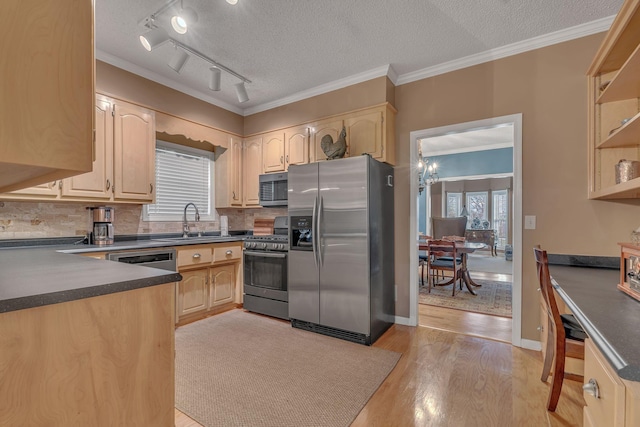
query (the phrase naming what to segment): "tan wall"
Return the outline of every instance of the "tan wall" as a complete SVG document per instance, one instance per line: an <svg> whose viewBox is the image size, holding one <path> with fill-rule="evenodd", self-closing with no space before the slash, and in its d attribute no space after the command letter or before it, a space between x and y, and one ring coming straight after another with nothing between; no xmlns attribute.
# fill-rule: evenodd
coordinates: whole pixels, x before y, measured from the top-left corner
<svg viewBox="0 0 640 427"><path fill-rule="evenodd" d="M386 97L391 96L392 92L388 87L392 85L386 76L374 79L307 99L245 117L244 134L246 136L267 131L301 124L329 116L343 113L391 101Z"/></svg>
<svg viewBox="0 0 640 427"><path fill-rule="evenodd" d="M523 215L537 215L537 230L523 230L523 317L522 338L539 341L537 312L538 300L535 266L531 251L533 245L540 244L551 253L620 256L616 242L629 240L629 232L640 225L640 201L591 201L587 199L587 144L586 71L604 34L598 34L396 87L397 128L396 207L396 280L398 288L397 314L407 316L409 312L409 278L408 251L409 227L405 219L409 216L409 135L412 131L518 113L523 113ZM616 284L610 284L614 293Z"/></svg>
<svg viewBox="0 0 640 427"><path fill-rule="evenodd" d="M180 92L100 61L96 61L96 91L152 109L188 119L195 122L239 135L243 135L243 117L239 115Z"/></svg>

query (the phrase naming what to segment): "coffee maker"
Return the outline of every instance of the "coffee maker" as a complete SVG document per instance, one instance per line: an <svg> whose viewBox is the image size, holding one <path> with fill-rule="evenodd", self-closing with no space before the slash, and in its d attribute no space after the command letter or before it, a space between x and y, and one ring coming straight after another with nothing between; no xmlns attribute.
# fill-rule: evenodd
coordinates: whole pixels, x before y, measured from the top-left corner
<svg viewBox="0 0 640 427"><path fill-rule="evenodd" d="M99 246L110 245L114 243L114 230L113 226L114 216L114 208L102 206L103 207L95 207L89 208L92 212L93 227L92 236L92 243Z"/></svg>

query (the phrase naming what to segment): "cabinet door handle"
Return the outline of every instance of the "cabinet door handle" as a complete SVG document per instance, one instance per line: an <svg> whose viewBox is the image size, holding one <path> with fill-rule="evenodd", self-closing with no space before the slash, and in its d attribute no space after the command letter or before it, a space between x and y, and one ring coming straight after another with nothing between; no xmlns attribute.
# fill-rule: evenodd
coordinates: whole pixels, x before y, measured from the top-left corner
<svg viewBox="0 0 640 427"><path fill-rule="evenodd" d="M150 183L150 194L154 193L153 192L153 184Z"/></svg>
<svg viewBox="0 0 640 427"><path fill-rule="evenodd" d="M543 332L544 331L544 327L542 326L538 326L536 329L540 332Z"/></svg>
<svg viewBox="0 0 640 427"><path fill-rule="evenodd" d="M289 163L289 156L287 153L286 158L286 163Z"/></svg>
<svg viewBox="0 0 640 427"><path fill-rule="evenodd" d="M202 256L198 253L194 253L192 257L195 259L200 259L201 257Z"/></svg>
<svg viewBox="0 0 640 427"><path fill-rule="evenodd" d="M106 184L106 190L108 191L110 189L111 185L111 183L109 179L107 179Z"/></svg>
<svg viewBox="0 0 640 427"><path fill-rule="evenodd" d="M280 162L282 165L284 161L284 157L282 155L280 158Z"/></svg>
<svg viewBox="0 0 640 427"><path fill-rule="evenodd" d="M61 189L62 189L63 185L63 180L59 180L58 183L58 188Z"/></svg>
<svg viewBox="0 0 640 427"><path fill-rule="evenodd" d="M232 191L233 196L233 200L234 200L238 199L236 198L236 194L235 191Z"/></svg>
<svg viewBox="0 0 640 427"><path fill-rule="evenodd" d="M226 253L226 255L232 255L233 253L233 251L231 250L227 250Z"/></svg>
<svg viewBox="0 0 640 427"><path fill-rule="evenodd" d="M592 378L590 378L588 383L583 385L583 389L587 394L591 395L597 399L601 398L600 397L599 391L599 387L596 380Z"/></svg>

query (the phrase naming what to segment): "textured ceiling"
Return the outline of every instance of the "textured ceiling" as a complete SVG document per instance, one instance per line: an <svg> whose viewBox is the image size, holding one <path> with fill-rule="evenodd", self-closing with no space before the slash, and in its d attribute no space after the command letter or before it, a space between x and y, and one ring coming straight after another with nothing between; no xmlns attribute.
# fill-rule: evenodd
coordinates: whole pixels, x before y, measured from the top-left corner
<svg viewBox="0 0 640 427"><path fill-rule="evenodd" d="M387 74L396 79L435 66L615 15L623 0L273 0L239 0L235 7L222 0L183 0L183 4L198 11L199 21L183 36L170 31L170 35L253 81L246 86L250 101L239 104L232 84L240 81L226 73L222 73L222 90L214 93L208 89L208 65L197 57L190 59L180 75L167 66L174 48L168 43L150 52L143 49L137 38L146 30L138 22L167 3L162 0L96 0L96 45L98 58L235 112L247 114L294 98L314 88ZM178 9L178 5L159 16L156 23L169 31L171 11Z"/></svg>

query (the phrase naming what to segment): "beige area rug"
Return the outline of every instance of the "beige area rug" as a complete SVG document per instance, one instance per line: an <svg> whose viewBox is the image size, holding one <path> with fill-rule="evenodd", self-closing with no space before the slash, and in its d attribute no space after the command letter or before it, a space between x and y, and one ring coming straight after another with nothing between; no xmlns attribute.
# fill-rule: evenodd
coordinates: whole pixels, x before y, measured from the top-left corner
<svg viewBox="0 0 640 427"><path fill-rule="evenodd" d="M478 294L475 296L470 293L463 284L463 290L456 289L456 295L452 297L452 285L432 288L429 294L426 286L421 286L419 293L419 303L468 311L507 317L512 317L511 305L512 303L512 283L495 281L474 279L475 282L483 286L473 290Z"/></svg>
<svg viewBox="0 0 640 427"><path fill-rule="evenodd" d="M401 355L395 352L353 343L293 328L288 323L238 310L233 310L176 329L176 407L204 426L348 426L395 366Z"/></svg>
<svg viewBox="0 0 640 427"><path fill-rule="evenodd" d="M490 251L477 251L468 255L468 268L473 276L473 272L482 272L504 274L512 274L513 262L506 260L503 252L499 252L497 256L491 256Z"/></svg>

